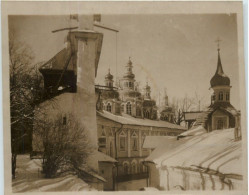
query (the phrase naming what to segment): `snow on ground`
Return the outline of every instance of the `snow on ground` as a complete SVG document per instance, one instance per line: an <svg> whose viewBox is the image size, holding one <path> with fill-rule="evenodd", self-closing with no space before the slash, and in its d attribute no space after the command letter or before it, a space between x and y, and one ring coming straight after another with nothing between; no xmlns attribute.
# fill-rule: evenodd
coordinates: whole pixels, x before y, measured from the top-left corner
<svg viewBox="0 0 249 195"><path fill-rule="evenodd" d="M71 174L66 175L62 177L55 178L49 179L44 178L44 175L40 172L42 168L41 167L42 161L39 159L30 159L29 155L18 155L17 158L17 162L16 177L17 178L12 180L12 184L13 192L37 192L60 191L95 191L95 189L90 186L82 180L76 176Z"/></svg>

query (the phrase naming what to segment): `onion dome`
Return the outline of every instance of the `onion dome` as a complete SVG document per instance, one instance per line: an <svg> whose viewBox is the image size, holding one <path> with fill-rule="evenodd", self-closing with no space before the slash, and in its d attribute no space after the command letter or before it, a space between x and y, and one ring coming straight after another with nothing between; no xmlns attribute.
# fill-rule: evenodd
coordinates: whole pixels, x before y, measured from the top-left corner
<svg viewBox="0 0 249 195"><path fill-rule="evenodd" d="M217 69L215 74L210 81L211 87L220 86L230 86L230 81L229 77L224 74L221 62L220 55L220 49L218 49L218 58Z"/></svg>
<svg viewBox="0 0 249 195"><path fill-rule="evenodd" d="M112 80L113 79L113 75L110 73L110 69L108 69L108 73L105 77L106 80Z"/></svg>

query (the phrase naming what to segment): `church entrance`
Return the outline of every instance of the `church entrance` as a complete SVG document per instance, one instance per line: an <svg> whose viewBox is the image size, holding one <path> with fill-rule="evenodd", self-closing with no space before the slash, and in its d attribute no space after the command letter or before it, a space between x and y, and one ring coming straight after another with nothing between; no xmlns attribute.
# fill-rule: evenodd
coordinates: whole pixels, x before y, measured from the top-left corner
<svg viewBox="0 0 249 195"><path fill-rule="evenodd" d="M217 122L217 130L224 129L224 121L221 119L220 118Z"/></svg>

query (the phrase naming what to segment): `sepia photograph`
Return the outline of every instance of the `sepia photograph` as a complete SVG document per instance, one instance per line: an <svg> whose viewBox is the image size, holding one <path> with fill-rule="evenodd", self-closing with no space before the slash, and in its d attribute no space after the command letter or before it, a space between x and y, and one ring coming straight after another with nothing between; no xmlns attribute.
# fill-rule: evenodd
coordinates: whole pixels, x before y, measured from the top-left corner
<svg viewBox="0 0 249 195"><path fill-rule="evenodd" d="M181 9L197 10L198 6L206 12L162 11L156 12L152 5L174 5L178 2L147 2L145 9L140 6L144 2L117 3L112 7L107 3L100 9L90 9L98 2L85 4L90 6L82 6L83 10L89 8L90 12L79 12L72 10L68 13L62 12L62 2L57 3L57 11L45 14L5 12L6 24L6 40L3 44L7 63L3 65L3 82L4 128L4 140L5 180L10 187L10 193L58 192L119 191L147 191L147 193L173 193L194 192L198 194L208 191L215 192L247 194L247 150L245 84L245 68L243 50L242 2L226 2L203 4L195 2L181 5ZM223 6L229 11L209 12L208 8ZM125 11L113 11L114 7L121 9L123 4ZM75 1L66 5L75 5ZM137 12L134 5L139 6Z"/></svg>

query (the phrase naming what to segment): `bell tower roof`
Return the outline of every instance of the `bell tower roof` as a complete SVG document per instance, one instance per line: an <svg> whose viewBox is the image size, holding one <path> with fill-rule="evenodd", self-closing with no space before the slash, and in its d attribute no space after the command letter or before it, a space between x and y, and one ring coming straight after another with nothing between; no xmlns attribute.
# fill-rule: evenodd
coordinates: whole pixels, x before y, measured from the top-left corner
<svg viewBox="0 0 249 195"><path fill-rule="evenodd" d="M129 57L129 60L125 67L126 67L126 72L123 77L123 78L128 79L134 79L135 77L135 76L132 71L133 66L132 65L131 57Z"/></svg>
<svg viewBox="0 0 249 195"><path fill-rule="evenodd" d="M218 44L218 50L217 48L218 53L218 57L217 68L215 74L210 81L211 87L220 86L230 86L230 81L229 77L225 75L223 70L220 56L220 49Z"/></svg>
<svg viewBox="0 0 249 195"><path fill-rule="evenodd" d="M113 76L110 72L110 67L108 70L108 73L105 77L106 80L112 80L113 78Z"/></svg>

